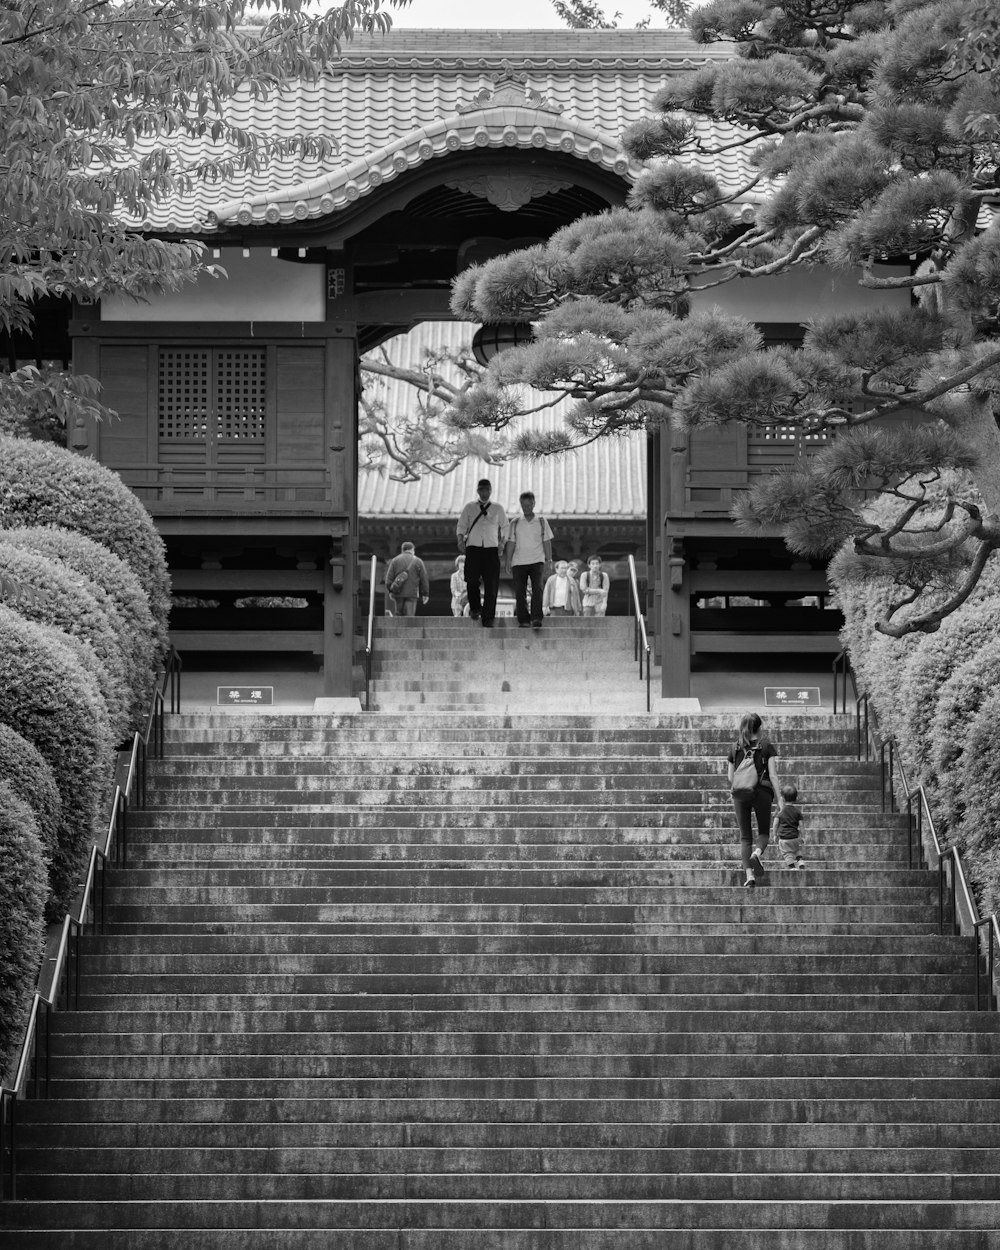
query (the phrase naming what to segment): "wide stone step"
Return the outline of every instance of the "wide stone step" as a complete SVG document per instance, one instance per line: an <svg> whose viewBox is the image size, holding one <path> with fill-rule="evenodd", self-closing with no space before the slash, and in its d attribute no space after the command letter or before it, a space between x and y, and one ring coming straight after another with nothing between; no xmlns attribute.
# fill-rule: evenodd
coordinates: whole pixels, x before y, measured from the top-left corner
<svg viewBox="0 0 1000 1250"><path fill-rule="evenodd" d="M209 996L255 994L348 996L366 993L378 998L393 995L503 996L509 995L618 996L696 996L700 991L708 1001L751 993L760 998L783 995L794 1001L802 995L844 998L854 992L859 1003L874 997L919 994L923 996L974 995L975 987L973 976L905 972L876 974L821 972L759 972L752 967L721 973L699 972L611 973L554 971L419 973L262 972L183 971L115 974L96 970L81 977L81 996L89 1000L92 995L168 995L184 992Z"/></svg>
<svg viewBox="0 0 1000 1250"><path fill-rule="evenodd" d="M303 869L330 867L332 863L347 870L360 870L373 865L404 865L415 871L432 872L447 864L460 868L486 864L530 867L542 871L618 871L622 865L664 864L664 846L633 845L622 849L608 844L537 844L464 847L451 842L437 845L376 843L360 846L351 841L281 843L246 839L221 842L174 842L167 848L156 842L129 844L128 861L132 868L167 874L197 865L200 871L225 864L251 866L256 870L287 868L290 864ZM810 855L809 872L834 871L846 874L866 874L907 867L905 850L889 856L877 845L850 844L839 839L835 850L806 845L801 848ZM716 871L722 864L729 868L738 852L735 845L692 843L670 844L668 863L686 871ZM778 847L765 856L767 872L786 871Z"/></svg>
<svg viewBox="0 0 1000 1250"><path fill-rule="evenodd" d="M570 842L605 840L612 829L618 841L669 839L674 831L700 830L737 836L732 808L721 805L711 813L690 805L667 812L654 805L616 804L585 805L577 803L570 809L520 802L505 809L445 808L426 801L410 808L397 804L381 810L368 806L338 807L334 811L317 804L309 808L219 810L208 805L160 808L135 813L130 819L130 829L140 836L142 831L215 829L222 838L228 829L279 829L283 837L291 841L297 829L352 829L360 841L384 838L388 831L405 840L407 829L461 832L461 839L473 843L505 837L510 841L531 841L543 829L550 839L558 841L561 830ZM889 837L899 846L905 825L904 816L869 812L854 805L825 805L822 828L833 831L844 829L867 831L879 842Z"/></svg>
<svg viewBox="0 0 1000 1250"><path fill-rule="evenodd" d="M307 1034L280 1029L208 1031L195 1012L189 1031L172 1033L170 1026L177 1013L166 1013L168 1027L159 1031L135 1032L133 1022L121 1013L86 1013L103 1017L106 1029L99 1029L94 1020L53 1028L52 1055L80 1058L118 1056L118 1063L133 1055L159 1058L221 1056L264 1056L269 1063L276 1056L403 1056L415 1064L422 1059L435 1064L471 1057L488 1064L503 1056L520 1061L534 1057L610 1058L613 1063L632 1055L653 1058L673 1071L691 1057L696 1062L744 1060L769 1066L774 1062L800 1064L877 1058L896 1063L941 1058L964 1066L970 1056L982 1056L995 1063L995 1039L987 1033L926 1032L903 1036L879 1029L880 1022L874 1014L868 1017L868 1030L797 1034L792 1031L667 1034L624 1030L549 1033L511 1031L500 1034L435 1031L315 1032Z"/></svg>
<svg viewBox="0 0 1000 1250"><path fill-rule="evenodd" d="M480 785L475 778L456 779L446 789L429 779L422 785L405 781L397 786L343 785L334 777L327 779L304 779L302 787L290 787L263 779L244 781L231 787L176 786L155 791L160 812L181 811L194 807L255 809L261 807L283 810L302 808L321 810L351 807L367 809L375 807L408 808L427 796L437 811L450 812L470 807L476 810L503 807L556 806L565 820L566 797L574 789L569 778L547 784L541 779L509 779L508 784ZM666 807L685 808L730 821L734 820L729 790L659 786L651 781L644 786L606 784L579 787L579 804L644 806L652 813ZM813 786L812 801L835 809L847 806L853 798L856 804L873 803L879 796L869 787L844 787L835 784ZM577 819L585 823L593 823L581 813Z"/></svg>
<svg viewBox="0 0 1000 1250"><path fill-rule="evenodd" d="M307 777L367 778L402 779L432 778L438 780L471 776L481 780L514 777L540 777L558 779L581 772L581 761L567 754L540 759L525 755L498 758L425 756L404 759L387 751L381 757L372 754L347 757L339 753L311 757L204 758L182 757L158 762L149 782L163 789L178 781L192 786L197 779L209 777L221 784L233 779ZM592 758L600 760L600 776L591 779L595 782L612 778L622 781L631 778L636 785L645 784L651 776L683 785L709 782L714 785L726 785L724 762L719 757L651 758L645 761L595 752ZM808 767L810 792L816 784L876 787L879 777L869 766L835 757L809 759L797 756L779 759L782 772L797 774Z"/></svg>
<svg viewBox="0 0 1000 1250"><path fill-rule="evenodd" d="M732 1244L732 1229L739 1228L740 1250L845 1250L845 1232L840 1228L742 1228L736 1207L726 1228L566 1228L520 1228L515 1231L482 1226L453 1229L290 1228L185 1228L184 1250L274 1250L279 1235L281 1250L723 1250ZM175 1250L176 1238L173 1228L92 1229L75 1226L72 1204L68 1204L65 1227L18 1231L19 1243L30 1250ZM855 1228L850 1231L850 1250L970 1250L970 1245L988 1248L990 1233L940 1227L944 1212L935 1222L919 1228L902 1219L901 1227Z"/></svg>
<svg viewBox="0 0 1000 1250"><path fill-rule="evenodd" d="M120 925L111 917L104 930L111 935L200 934L209 930L216 933L239 934L259 932L262 928L297 934L305 933L333 937L373 933L400 934L421 934L432 931L443 936L517 933L521 935L567 934L602 937L606 935L675 936L690 933L717 934L721 925L709 920L666 921L655 916L649 920L631 918L598 923L572 919L463 920L453 916L426 921L385 918L319 920L294 914L283 919L270 918L264 925L260 919L220 919L204 916L199 920L178 918L149 920L133 918ZM795 920L780 918L761 919L754 915L740 919L740 937L785 940L820 934L834 936L855 934L860 926L873 938L888 938L894 941L916 935L933 935L939 932L938 918L925 918L917 922L867 917L863 926L844 920L827 918L818 924L806 918Z"/></svg>
<svg viewBox="0 0 1000 1250"><path fill-rule="evenodd" d="M670 1118L680 1121L769 1120L783 1122L817 1113L816 1100L821 1100L824 1119L911 1120L951 1121L962 1117L970 1125L1000 1119L1000 1100L991 1096L997 1085L988 1079L884 1080L808 1078L798 1082L790 1096L787 1081L763 1080L753 1094L739 1097L726 1080L708 1079L699 1091L698 1080L636 1079L579 1082L554 1078L491 1080L412 1080L404 1093L393 1082L359 1079L271 1080L262 1098L259 1083L216 1080L54 1081L49 1104L55 1110L63 1100L87 1101L93 1116L114 1118L126 1103L136 1119L217 1118L240 1124L245 1118L275 1118L274 1105L286 1104L283 1117L348 1120L409 1119L431 1123L441 1120L509 1120L554 1116L563 1121L579 1118L613 1121Z"/></svg>
<svg viewBox="0 0 1000 1250"><path fill-rule="evenodd" d="M245 1201L317 1202L370 1200L395 1203L414 1201L453 1201L458 1190L464 1201L628 1201L751 1202L822 1201L827 1202L898 1201L933 1202L992 1200L996 1194L996 1178L993 1174L904 1171L848 1174L838 1172L726 1173L559 1173L553 1169L524 1173L364 1174L358 1171L335 1174L274 1172L267 1167L252 1173L161 1173L137 1177L130 1172L108 1174L92 1172L23 1177L22 1198L88 1201L100 1198L109 1203L124 1201L226 1202L241 1198Z"/></svg>
<svg viewBox="0 0 1000 1250"><path fill-rule="evenodd" d="M428 711L415 717L398 713L370 713L360 712L302 715L247 708L194 716L172 717L167 750L183 753L204 744L231 750L245 742L263 747L293 748L301 742L416 741L430 736L437 746L481 742L492 750L523 743L569 745L603 741L614 744L637 743L667 747L678 745L709 753L727 752L738 734L738 717L695 718L654 713L601 715L587 713L555 714L542 711L515 717L483 714L472 709L455 718ZM799 718L784 712L772 724L769 735L779 747L804 751L823 744L836 746L844 756L856 756L858 743L854 717L814 715Z"/></svg>
<svg viewBox="0 0 1000 1250"><path fill-rule="evenodd" d="M991 1013L949 1008L925 1017L919 1011L898 1007L892 999L869 1011L831 1003L829 1011L821 1007L762 1006L754 999L732 1012L699 1004L632 1011L624 1021L616 1004L537 1006L519 1012L500 1009L433 1007L420 1003L381 1009L368 1002L313 1009L300 1004L274 1004L254 1009L253 1028L257 1033L361 1033L412 1034L413 1038L460 1034L491 1039L496 1035L647 1035L670 1038L670 1048L687 1046L686 1037L715 1033L726 1036L742 1028L749 1034L808 1035L825 1031L859 1037L892 1033L929 1035L967 1033L972 1037L996 1037L996 1020ZM199 999L186 1007L174 1000L145 1007L125 996L105 1011L84 1006L72 1014L75 1031L97 1033L162 1032L166 1034L246 1034L249 1023L243 1005L213 1009ZM35 1115L48 1104L40 1100L31 1104Z"/></svg>
<svg viewBox="0 0 1000 1250"><path fill-rule="evenodd" d="M274 1148L295 1151L345 1149L358 1156L364 1151L414 1150L495 1151L728 1151L749 1150L766 1152L756 1166L766 1171L781 1151L876 1151L892 1157L896 1151L975 1153L1000 1149L1000 1121L976 1123L976 1148L968 1148L968 1127L960 1122L839 1120L835 1122L704 1121L683 1123L578 1121L569 1122L497 1121L412 1123L407 1121L278 1120L240 1122L237 1142L242 1149ZM35 1117L33 1104L20 1128L19 1140L26 1149L42 1152L52 1143L113 1149L228 1150L234 1148L233 1122L90 1119L87 1104L61 1101L45 1119ZM59 1110L77 1118L59 1119Z"/></svg>
<svg viewBox="0 0 1000 1250"><path fill-rule="evenodd" d="M903 1173L937 1179L951 1174L977 1178L1000 1170L1000 1147L946 1148L923 1147L785 1149L759 1157L746 1148L634 1148L557 1146L542 1154L537 1147L514 1145L496 1147L360 1146L279 1147L273 1153L250 1146L213 1144L186 1147L54 1146L51 1151L25 1148L18 1159L25 1173L105 1174L132 1173L243 1176L259 1171L266 1175L339 1177L354 1174L361 1178L442 1175L453 1177L507 1175L524 1187L529 1178L548 1172L558 1176L641 1176L648 1186L659 1176L689 1172L693 1177L761 1174L770 1176L785 1171L801 1179L810 1171L839 1175L865 1173L883 1180Z"/></svg>
<svg viewBox="0 0 1000 1250"><path fill-rule="evenodd" d="M748 1200L736 1210L729 1201L610 1199L602 1197L588 1201L462 1200L431 1202L404 1199L394 1202L332 1199L295 1203L219 1199L197 1204L183 1200L26 1202L0 1209L0 1222L29 1223L39 1228L260 1229L385 1229L397 1240L400 1227L429 1230L439 1237L440 1230L499 1229L507 1231L550 1227L554 1229L678 1230L739 1228L845 1230L870 1228L873 1213L868 1201ZM879 1202L877 1216L881 1228L995 1230L1000 1224L1000 1201L950 1199Z"/></svg>
<svg viewBox="0 0 1000 1250"><path fill-rule="evenodd" d="M736 738L734 730L709 737L687 731L639 728L612 731L596 728L538 730L510 728L510 717L494 718L479 734L472 723L461 729L452 729L452 718L440 717L442 726L413 725L413 717L405 717L400 724L386 726L384 714L372 714L361 720L357 729L331 726L326 718L311 728L275 733L249 713L239 717L231 715L231 731L192 730L173 734L165 746L165 759L288 757L301 753L304 758L345 753L349 758L370 748L377 754L390 754L393 748L405 747L408 755L457 758L560 757L594 758L604 751L613 756L630 754L635 758L684 758L725 759ZM837 729L813 730L787 732L776 740L780 759L795 757L808 760L832 757L852 766L866 762L858 760L854 736ZM243 721L250 719L260 731L248 734Z"/></svg>
<svg viewBox="0 0 1000 1250"><path fill-rule="evenodd" d="M453 1027L453 1014L478 1012L493 1022L479 1027L519 1029L542 1015L568 1016L575 1010L580 1013L620 1012L624 1028L640 1027L637 1020L658 1013L710 1009L722 1014L746 1011L747 994L717 992L710 996L681 993L601 994L516 993L478 993L473 990L453 994L415 993L301 992L260 994L235 990L200 994L168 993L81 993L80 1006L89 1011L136 1011L185 1010L205 1012L236 1011L255 1014L272 1010L308 1013L338 1013L352 1020L365 1011L382 1013L388 1019L407 1012L415 1029L421 1016L432 1013L440 1019L436 1027ZM855 1011L868 1014L884 1011L958 1011L972 1008L975 999L968 993L899 992L894 994L759 993L753 999L760 1011L810 1012L828 1006L831 1011Z"/></svg>
<svg viewBox="0 0 1000 1250"><path fill-rule="evenodd" d="M789 1080L811 1082L821 1078L872 1082L890 1079L928 1079L928 1095L935 1080L995 1080L1000 1074L1000 1059L991 1055L850 1055L825 1056L773 1054L769 1056L604 1054L512 1055L508 1054L458 1055L353 1054L305 1055L297 1053L295 1041L289 1037L286 1049L264 1054L118 1055L112 1064L115 1080L248 1081L338 1079L351 1081L365 1079L396 1080L406 1090L412 1080L482 1080L569 1079L602 1083L615 1079L684 1081L703 1077L750 1081L756 1091L758 1081ZM109 1071L108 1054L56 1057L51 1072L55 1080L100 1081Z"/></svg>
<svg viewBox="0 0 1000 1250"><path fill-rule="evenodd" d="M973 944L967 939L934 934L898 937L891 944L873 943L868 934L833 934L820 932L802 936L790 950L759 939L743 943L735 953L727 930L676 935L627 933L589 934L567 932L451 935L432 932L399 934L377 931L364 934L338 936L264 928L236 935L217 932L145 934L139 955L213 955L256 956L309 955L375 958L430 958L473 955L486 960L513 955L602 956L685 957L713 956L743 960L778 957L797 960L820 956L843 961L843 966L884 958L931 959L938 968L951 958L960 966L972 959ZM84 961L99 957L130 957L130 948L114 936L88 935L81 941Z"/></svg>
<svg viewBox="0 0 1000 1250"><path fill-rule="evenodd" d="M936 919L928 917L925 905L822 906L767 902L770 890L761 888L753 900L708 908L695 905L671 904L669 922L663 919L663 906L622 905L616 908L585 904L554 904L546 907L517 904L415 904L343 903L339 904L235 903L116 905L109 914L114 927L134 925L158 930L178 923L203 927L286 922L302 927L354 923L383 926L432 922L451 925L509 927L513 925L583 926L595 927L648 925L656 931L677 932L690 925L744 925L749 919L767 927L776 935L802 928L816 932L870 926L874 934L892 933L902 927L916 933L937 931Z"/></svg>
<svg viewBox="0 0 1000 1250"><path fill-rule="evenodd" d="M890 949L864 954L795 951L700 954L683 950L672 953L538 952L385 953L313 951L290 954L271 950L255 952L206 947L199 951L151 952L145 942L143 952L132 953L117 947L112 953L98 953L87 947L83 968L88 978L161 975L296 976L372 976L474 977L524 975L608 977L691 976L720 977L740 976L849 977L899 976L964 978L972 975L972 958L953 951L938 955L903 956Z"/></svg>
<svg viewBox="0 0 1000 1250"><path fill-rule="evenodd" d="M280 867L206 863L180 867L167 874L155 868L118 870L115 881L131 896L140 889L149 901L175 901L191 890L212 889L221 903L246 899L276 901L294 891L293 902L339 901L349 889L356 900L370 900L386 902L462 901L463 894L474 902L508 901L515 890L520 901L570 903L583 898L579 891L593 891L592 902L652 902L668 896L688 903L730 901L727 895L733 884L732 864L702 867L649 862L601 867L561 865L547 870L529 865L463 865L437 864L423 868L402 863L372 863L356 868L330 864L306 865L293 860ZM758 878L758 888L774 892L799 891L787 901L823 903L871 902L876 895L891 892L895 903L912 901L919 892L925 900L938 888L936 874L907 869L795 870L793 875L765 851L766 872Z"/></svg>
<svg viewBox="0 0 1000 1250"><path fill-rule="evenodd" d="M485 919L491 909L517 907L522 909L547 907L569 919L573 908L588 907L596 911L628 907L643 909L654 907L685 908L688 915L697 907L712 907L729 917L734 909L776 907L808 908L818 913L834 907L853 914L861 909L882 907L887 918L897 918L911 912L923 918L938 901L935 885L919 880L889 896L876 877L866 876L864 883L839 884L839 874L816 873L816 883L806 887L801 879L807 874L773 871L762 879L755 892L735 892L733 875L716 874L717 880L700 884L685 877L687 870L677 870L677 879L648 883L639 869L634 882L620 881L621 873L608 874L609 880L602 881L599 874L553 874L551 882L520 883L512 870L510 884L503 882L504 873L466 874L457 869L453 883L447 883L447 871L434 874L432 883L383 884L364 872L358 881L345 883L335 867L296 882L294 869L287 869L287 884L267 881L267 875L248 869L213 868L210 872L183 874L170 885L161 885L159 873L138 871L122 874L130 903L112 906L118 921L140 900L143 908L217 905L222 910L232 906L287 907L372 906L382 913L394 908L406 913L422 907L480 908Z"/></svg>

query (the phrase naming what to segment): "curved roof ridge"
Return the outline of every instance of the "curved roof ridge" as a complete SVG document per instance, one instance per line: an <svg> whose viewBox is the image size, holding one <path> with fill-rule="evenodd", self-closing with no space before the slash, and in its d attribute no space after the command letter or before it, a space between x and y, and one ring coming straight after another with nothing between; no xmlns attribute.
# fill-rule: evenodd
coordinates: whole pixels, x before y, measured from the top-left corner
<svg viewBox="0 0 1000 1250"><path fill-rule="evenodd" d="M545 106L484 103L422 125L349 164L277 190L265 189L253 196L224 202L208 215L208 224L217 225L233 219L241 225L306 219L325 215L372 192L375 188L431 160L463 150L506 147L511 149L542 148L579 156L632 181L642 167L623 154L619 143L590 125Z"/></svg>

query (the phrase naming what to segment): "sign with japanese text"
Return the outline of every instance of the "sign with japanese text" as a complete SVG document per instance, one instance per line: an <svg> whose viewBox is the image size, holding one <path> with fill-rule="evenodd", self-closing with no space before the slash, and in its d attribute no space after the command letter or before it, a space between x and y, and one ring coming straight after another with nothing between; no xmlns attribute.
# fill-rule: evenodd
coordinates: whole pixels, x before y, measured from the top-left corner
<svg viewBox="0 0 1000 1250"><path fill-rule="evenodd" d="M273 686L218 686L217 691L217 704L246 704L269 705L273 704Z"/></svg>
<svg viewBox="0 0 1000 1250"><path fill-rule="evenodd" d="M792 686L783 687L764 687L765 706L804 707L818 707L822 705L820 687Z"/></svg>

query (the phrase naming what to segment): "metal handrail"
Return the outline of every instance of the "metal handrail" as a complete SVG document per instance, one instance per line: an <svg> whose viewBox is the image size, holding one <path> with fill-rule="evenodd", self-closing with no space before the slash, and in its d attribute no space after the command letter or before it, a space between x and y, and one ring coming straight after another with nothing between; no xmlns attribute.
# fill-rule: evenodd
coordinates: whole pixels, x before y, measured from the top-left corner
<svg viewBox="0 0 1000 1250"><path fill-rule="evenodd" d="M370 573L370 591L365 653L365 711L371 711L371 690L372 664L374 649L374 632L376 589L377 558L374 554L371 558Z"/></svg>
<svg viewBox="0 0 1000 1250"><path fill-rule="evenodd" d="M33 1091L37 1098L42 1084L48 1095L51 1056L50 1043L50 1015L62 1001L69 1010L79 1002L80 980L79 937L89 924L91 932L103 932L105 922L106 866L113 861L126 867L128 855L128 813L130 802L141 809L146 804L146 764L152 747L152 757L162 757L164 745L164 710L169 689L171 713L180 711L180 677L182 665L178 653L171 647L161 680L154 689L144 733L134 732L123 786L116 781L110 805L107 829L102 841L93 844L75 911L65 914L56 953L53 957L48 995L35 988L11 1086L0 1085L0 1199L17 1200L16 1140L17 1100L27 1087L29 1072L33 1074ZM39 1020L44 1010L44 1082L40 1081ZM6 1167L1 1166L4 1154L8 1157Z"/></svg>
<svg viewBox="0 0 1000 1250"><path fill-rule="evenodd" d="M856 679L845 649L835 657L832 664L833 676L833 713L838 715L838 710L846 714L848 710L848 703L847 682L850 677L856 701L858 694ZM842 697L838 702L838 692L842 684Z"/></svg>
<svg viewBox="0 0 1000 1250"><path fill-rule="evenodd" d="M1000 951L1000 920L996 912L987 917L980 917L958 846L943 847L937 832L927 793L922 783L912 787L894 736L882 734L867 692L860 692L856 700L856 721L858 737L858 758L871 759L874 750L879 754L883 810L900 811L892 775L898 770L907 820L908 866L914 868L914 844L917 849L917 863L925 842L925 830L929 853L928 862L935 858L938 872L938 925L940 933L945 934L949 916L953 933L974 936L973 954L975 965L977 1010L981 1009L980 929L987 929L986 975L987 979L986 1010L997 1009L1000 1003L995 984L997 967L994 955L994 937Z"/></svg>
<svg viewBox="0 0 1000 1250"><path fill-rule="evenodd" d="M651 711L651 649L647 634L645 621L640 602L634 556L628 555L629 572L636 623L634 627L634 657L639 663L639 680L643 679L645 662L646 696L646 713Z"/></svg>

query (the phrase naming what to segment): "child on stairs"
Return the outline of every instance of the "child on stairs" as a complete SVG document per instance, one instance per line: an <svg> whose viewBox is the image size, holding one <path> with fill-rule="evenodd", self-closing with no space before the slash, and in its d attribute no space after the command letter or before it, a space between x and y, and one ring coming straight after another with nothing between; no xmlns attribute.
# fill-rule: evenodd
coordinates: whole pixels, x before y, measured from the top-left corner
<svg viewBox="0 0 1000 1250"><path fill-rule="evenodd" d="M786 868L793 869L805 869L805 863L800 854L800 828L803 817L803 813L797 805L798 794L797 787L792 784L786 784L781 787L779 797L779 808L774 821L774 833L778 840Z"/></svg>

